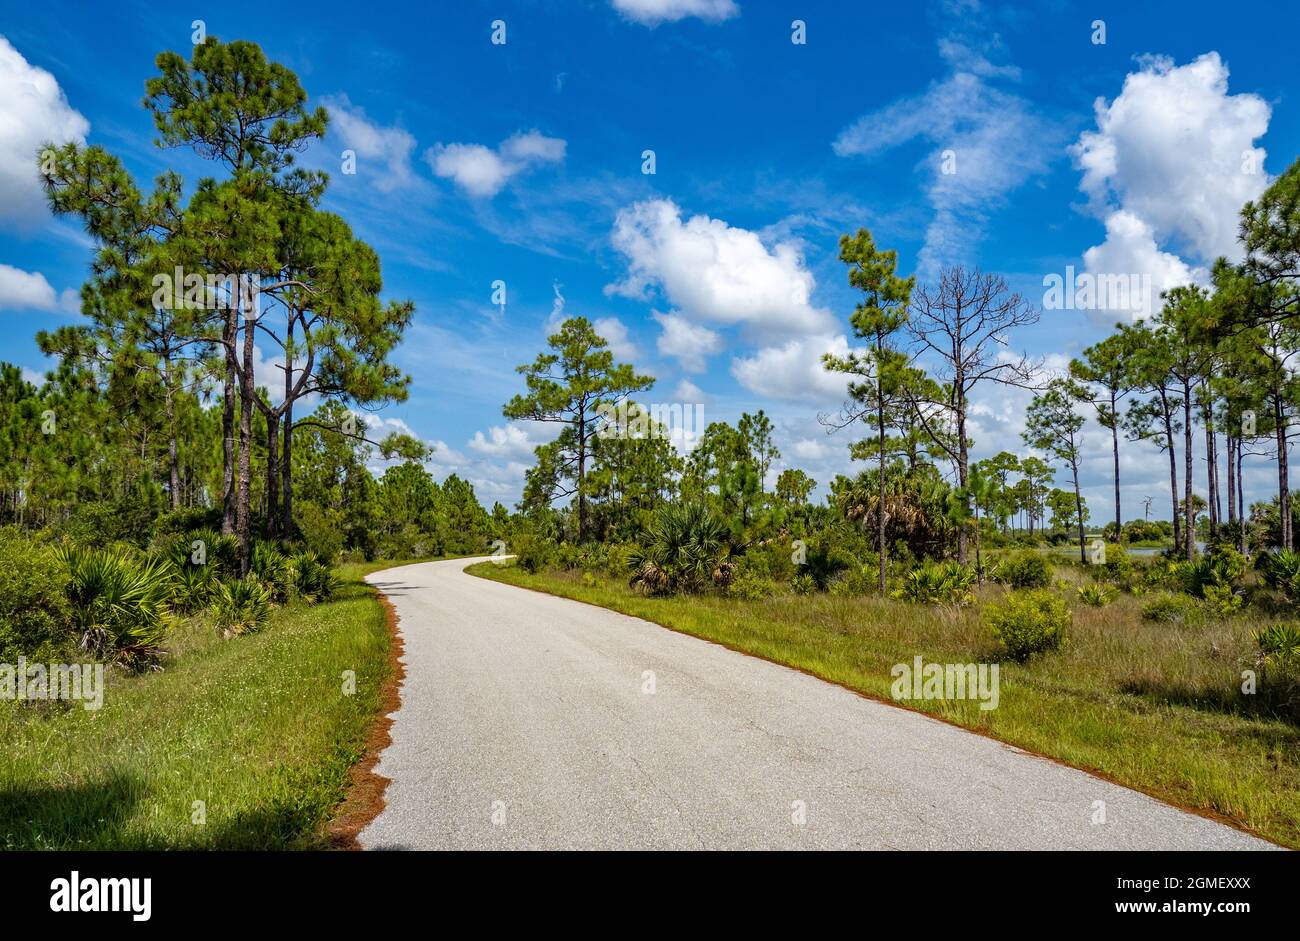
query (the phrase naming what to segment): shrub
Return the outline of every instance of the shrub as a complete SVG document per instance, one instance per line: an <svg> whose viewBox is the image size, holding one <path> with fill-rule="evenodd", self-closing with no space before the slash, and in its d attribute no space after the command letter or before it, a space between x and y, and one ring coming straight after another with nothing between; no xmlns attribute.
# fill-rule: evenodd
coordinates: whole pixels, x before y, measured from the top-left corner
<svg viewBox="0 0 1300 941"><path fill-rule="evenodd" d="M831 594L839 596L861 596L878 591L879 583L878 562L857 565L850 567L842 575L831 582L829 588Z"/></svg>
<svg viewBox="0 0 1300 941"><path fill-rule="evenodd" d="M1264 683L1270 698L1285 711L1295 716L1300 713L1300 626L1292 624L1277 624L1258 631L1253 635L1259 650L1257 661L1263 669Z"/></svg>
<svg viewBox="0 0 1300 941"><path fill-rule="evenodd" d="M810 577L816 590L826 590L834 579L851 566L851 559L837 548L825 543L805 548L802 564L798 566L797 576L804 575Z"/></svg>
<svg viewBox="0 0 1300 941"><path fill-rule="evenodd" d="M1264 663L1286 668L1300 668L1300 626L1292 624L1278 624L1256 631L1253 636L1259 648L1261 659Z"/></svg>
<svg viewBox="0 0 1300 941"><path fill-rule="evenodd" d="M1187 625L1196 623L1203 619L1204 611L1200 603L1195 599L1186 595L1167 592L1159 592L1152 595L1142 604L1141 615L1144 619L1160 623Z"/></svg>
<svg viewBox="0 0 1300 941"><path fill-rule="evenodd" d="M26 537L14 530L0 530L0 662L14 662L19 655L45 661L69 636L69 610L65 591L69 574L53 549Z"/></svg>
<svg viewBox="0 0 1300 941"><path fill-rule="evenodd" d="M791 582L791 587L795 594L800 595L810 595L818 591L818 586L814 576L809 573L802 572L794 576Z"/></svg>
<svg viewBox="0 0 1300 941"><path fill-rule="evenodd" d="M270 618L271 596L266 587L253 577L240 580L231 579L221 582L215 592L212 608L218 626L226 636L236 636L254 632L264 627Z"/></svg>
<svg viewBox="0 0 1300 941"><path fill-rule="evenodd" d="M178 565L173 565L172 603L175 609L185 613L189 613L207 605L211 600L217 586L218 581L214 567L206 565L194 565L187 560Z"/></svg>
<svg viewBox="0 0 1300 941"><path fill-rule="evenodd" d="M1115 589L1105 585L1089 585L1078 588L1077 592L1081 602L1094 607L1104 607L1113 601L1118 594Z"/></svg>
<svg viewBox="0 0 1300 941"><path fill-rule="evenodd" d="M926 562L906 574L900 587L894 592L894 596L916 603L964 605L972 600L970 589L976 578L973 569L956 562L946 562L942 563Z"/></svg>
<svg viewBox="0 0 1300 941"><path fill-rule="evenodd" d="M1052 576L1052 567L1046 558L1040 554L1032 551L1020 551L1010 555L999 563L994 570L992 576L994 580L1008 585L1013 588L1041 588L1050 585Z"/></svg>
<svg viewBox="0 0 1300 941"><path fill-rule="evenodd" d="M1071 615L1064 601L1049 591L1033 590L1009 594L1003 602L989 606L983 613L983 621L1013 660L1023 661L1036 653L1058 649L1066 643L1067 633L1071 623Z"/></svg>
<svg viewBox="0 0 1300 941"><path fill-rule="evenodd" d="M726 588L727 596L747 600L760 600L778 594L781 588L774 579L758 573L753 570L742 565L738 568L731 581Z"/></svg>
<svg viewBox="0 0 1300 941"><path fill-rule="evenodd" d="M339 581L328 566L312 552L299 552L288 559L289 579L292 595L309 603L316 603L329 599L337 589Z"/></svg>
<svg viewBox="0 0 1300 941"><path fill-rule="evenodd" d="M162 650L160 644L175 621L168 606L174 592L174 568L163 559L140 559L124 550L64 547L57 554L69 572L67 592L73 628L79 636L82 649L100 658L112 659L131 667L153 666Z"/></svg>
<svg viewBox="0 0 1300 941"><path fill-rule="evenodd" d="M313 502L304 500L294 502L295 521L308 549L324 562L331 564L337 560L345 544L344 516L341 511L322 507ZM430 547L434 554L441 554L441 546L431 542Z"/></svg>
<svg viewBox="0 0 1300 941"><path fill-rule="evenodd" d="M234 574L237 570L238 539L232 535L224 535L213 529L200 529L189 532L181 539L170 543L166 551L168 557L176 564L183 562L202 564L212 567L217 576Z"/></svg>
<svg viewBox="0 0 1300 941"><path fill-rule="evenodd" d="M1108 544L1106 548L1106 558L1104 562L1093 570L1096 576L1104 580L1125 586L1134 575L1134 564L1125 549L1120 544Z"/></svg>
<svg viewBox="0 0 1300 941"><path fill-rule="evenodd" d="M1184 590L1193 597L1206 598L1206 589L1217 588L1216 596L1221 598L1225 592L1231 594L1247 568L1246 558L1228 546L1217 546L1195 561L1178 563L1175 570Z"/></svg>
<svg viewBox="0 0 1300 941"><path fill-rule="evenodd" d="M289 599L293 586L293 577L287 557L271 544L262 542L254 545L250 562L249 576L258 581L267 591L273 601L283 603Z"/></svg>
<svg viewBox="0 0 1300 941"><path fill-rule="evenodd" d="M703 503L668 504L658 511L647 533L644 547L633 551L628 559L632 570L631 585L653 594L665 594L680 591L697 591L711 583L726 583L731 573L731 567L725 564L724 556L729 550L729 531L725 523Z"/></svg>
<svg viewBox="0 0 1300 941"><path fill-rule="evenodd" d="M547 568L551 563L556 551L555 543L549 539L532 533L521 533L515 537L513 549L517 566L532 575Z"/></svg>
<svg viewBox="0 0 1300 941"><path fill-rule="evenodd" d="M1282 593L1290 603L1300 603L1300 552L1285 549L1274 552L1264 552L1259 555L1256 566L1266 584Z"/></svg>

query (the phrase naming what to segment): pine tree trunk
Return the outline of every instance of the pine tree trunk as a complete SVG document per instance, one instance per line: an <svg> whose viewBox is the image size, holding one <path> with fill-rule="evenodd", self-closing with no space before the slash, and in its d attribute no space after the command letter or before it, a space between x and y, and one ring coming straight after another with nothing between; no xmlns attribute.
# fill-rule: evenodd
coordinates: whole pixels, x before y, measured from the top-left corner
<svg viewBox="0 0 1300 941"><path fill-rule="evenodd" d="M885 502L886 496L885 473L886 468L885 449L885 430L883 390L879 377L877 375L878 437L879 452L878 459L879 472L877 516L878 542L878 581L879 589L883 596L886 590L886 537ZM876 369L879 370L879 356Z"/></svg>
<svg viewBox="0 0 1300 941"><path fill-rule="evenodd" d="M1289 485L1289 461L1287 451L1287 441L1286 416L1284 411L1280 392L1274 392L1274 413L1276 444L1278 457L1279 497L1279 520L1281 532L1281 548L1289 550L1294 548L1292 529L1291 504Z"/></svg>
<svg viewBox="0 0 1300 941"><path fill-rule="evenodd" d="M1161 391L1160 396L1161 400L1167 450L1169 456L1172 512L1173 541L1176 548L1181 546L1180 531L1180 524L1177 476L1177 458L1172 423L1171 411L1165 393Z"/></svg>
<svg viewBox="0 0 1300 941"><path fill-rule="evenodd" d="M254 334L255 320L251 313L245 320L243 350L243 366L240 392L239 445L237 480L236 527L239 546L238 555L240 575L247 575L251 561L251 475L253 398L255 394L254 363Z"/></svg>
<svg viewBox="0 0 1300 941"><path fill-rule="evenodd" d="M280 533L279 501L280 476L279 471L279 445L278 441L279 417L273 413L266 416L267 432L266 518L268 531L273 536Z"/></svg>
<svg viewBox="0 0 1300 941"><path fill-rule="evenodd" d="M1112 388L1111 394L1112 440L1114 479L1114 500L1116 531L1115 541L1119 542L1122 535L1121 491L1120 482L1120 465L1118 440L1118 429L1119 425L1116 396Z"/></svg>
<svg viewBox="0 0 1300 941"><path fill-rule="evenodd" d="M222 498L223 506L222 535L230 535L235 532L236 524L235 463L235 408L237 375L235 345L237 335L238 311L232 308L226 312L226 319L223 328L223 345L225 352L225 376L223 384L223 396L222 419L223 443Z"/></svg>
<svg viewBox="0 0 1300 941"><path fill-rule="evenodd" d="M1184 507L1185 535L1185 554L1188 561L1193 561L1195 554L1195 510L1193 504L1193 448L1191 388L1189 384L1185 384L1184 409L1184 483L1185 503Z"/></svg>
<svg viewBox="0 0 1300 941"><path fill-rule="evenodd" d="M282 508L281 533L287 538L293 538L296 533L293 519L292 462L293 416L292 402L285 406L283 421L283 429L282 458L280 463Z"/></svg>

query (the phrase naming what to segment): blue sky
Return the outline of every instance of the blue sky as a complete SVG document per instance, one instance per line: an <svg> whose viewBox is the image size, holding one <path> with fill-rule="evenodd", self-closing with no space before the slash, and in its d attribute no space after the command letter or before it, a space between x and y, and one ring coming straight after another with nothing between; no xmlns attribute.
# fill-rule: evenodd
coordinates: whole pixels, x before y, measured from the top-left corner
<svg viewBox="0 0 1300 941"><path fill-rule="evenodd" d="M32 335L78 319L71 294L85 278L91 250L74 221L53 219L40 201L29 155L42 140L83 140L116 152L143 183L168 166L196 179L204 163L187 152L158 150L141 95L159 50L187 51L195 18L220 39L248 39L297 72L313 101L332 111L332 132L301 159L332 174L326 206L344 215L383 258L386 295L416 301L416 320L395 360L415 377L409 401L380 412L380 420L437 444L432 470L470 477L483 500L513 503L543 428L504 422L499 407L521 386L513 367L536 356L557 316L582 315L599 322L616 349L658 379L649 401L701 403L710 422L762 407L777 420L783 466L802 466L823 484L849 468L847 432L828 437L816 416L837 409L841 390L816 366L821 353L854 345L846 321L855 301L837 257L837 237L862 225L899 254L901 270L926 275L957 261L1000 273L1032 302L1042 303L1044 276L1076 269L1149 275L1157 288L1200 278L1215 255L1234 252L1235 212L1300 152L1300 106L1289 89L1295 56L1286 4L1253 4L1247 17L1218 3L864 4L763 0L499 1L407 4L124 3L111 16L87 3L7 5L0 24L0 336L4 358L39 374L46 367ZM1050 311L1010 343L1057 368L1134 311ZM976 455L1020 451L1025 394L992 387L976 401ZM1167 516L1167 463L1155 450L1125 447L1125 517L1140 516L1143 495ZM1094 520L1110 514L1108 440L1091 427L1085 481ZM1269 466L1257 461L1247 494L1268 495ZM491 302L495 280L507 284L504 310ZM806 44L791 43L793 20L806 23ZM356 173L341 173L344 150L356 152ZM491 43L495 19L505 21L505 44ZM656 173L643 174L643 151L654 150Z"/></svg>

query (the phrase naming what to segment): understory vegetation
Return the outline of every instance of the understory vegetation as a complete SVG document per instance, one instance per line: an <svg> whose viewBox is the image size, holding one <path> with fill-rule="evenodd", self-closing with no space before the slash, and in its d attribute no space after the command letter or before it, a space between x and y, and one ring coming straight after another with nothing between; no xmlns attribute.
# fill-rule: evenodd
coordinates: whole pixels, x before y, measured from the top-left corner
<svg viewBox="0 0 1300 941"><path fill-rule="evenodd" d="M167 634L167 650L148 673L109 670L101 708L87 711L79 702L0 703L0 849L299 849L328 847L327 823L346 791L350 767L364 754L366 729L374 719L388 668L389 636L385 614L374 593L359 577L379 564L341 566L329 599L312 605L294 602L271 608L255 634L223 640L214 611L204 611L177 622Z"/></svg>

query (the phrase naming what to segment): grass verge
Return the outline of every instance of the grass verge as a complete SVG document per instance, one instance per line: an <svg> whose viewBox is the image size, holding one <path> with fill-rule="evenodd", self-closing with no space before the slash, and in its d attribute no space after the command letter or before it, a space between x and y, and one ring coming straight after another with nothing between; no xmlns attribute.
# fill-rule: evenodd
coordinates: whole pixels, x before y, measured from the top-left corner
<svg viewBox="0 0 1300 941"><path fill-rule="evenodd" d="M1093 773L1198 813L1228 822L1284 845L1300 849L1300 729L1263 711L1238 692L1255 625L1240 617L1180 627L1143 621L1137 612L1141 599L1125 596L1105 608L1074 606L1070 645L1061 652L1001 666L1000 701L997 709L980 710L974 701L914 700L906 706ZM529 575L513 565L481 564L467 570L482 577L602 606L813 674L874 698L890 702L891 668L920 654L927 663L995 662L1003 659L980 622L978 610L924 607L880 597L782 596L753 601L711 595L661 598L645 597L614 578L556 571ZM991 600L1001 589L985 588L982 595Z"/></svg>
<svg viewBox="0 0 1300 941"><path fill-rule="evenodd" d="M385 611L363 577L367 572L405 563L388 561L340 566L341 589L331 601L313 606L291 605L275 610L269 627L255 634L223 641L205 616L188 620L168 639L170 653L162 672L134 676L110 674L101 710L91 711L76 703L29 705L0 701L0 849L306 849L332 846L329 822L347 793L351 769L366 753L368 732L376 722L390 665L390 636ZM345 694L345 671L355 674L355 693Z"/></svg>

